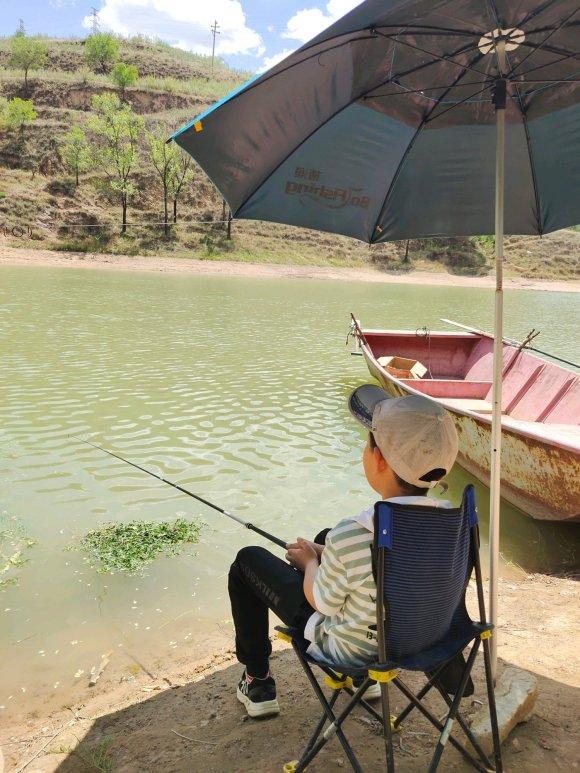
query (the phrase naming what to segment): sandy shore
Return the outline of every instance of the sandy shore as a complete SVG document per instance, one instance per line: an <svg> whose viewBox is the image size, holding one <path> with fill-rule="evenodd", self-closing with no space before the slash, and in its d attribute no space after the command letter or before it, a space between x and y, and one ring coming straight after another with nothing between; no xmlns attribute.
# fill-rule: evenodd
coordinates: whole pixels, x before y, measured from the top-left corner
<svg viewBox="0 0 580 773"><path fill-rule="evenodd" d="M241 669L228 645L208 656L193 649L177 651L172 661L144 663L130 677L106 673L94 688L87 687L85 697L50 713L39 711L3 718L0 740L6 760L6 771L21 771L25 765L27 773L88 773L95 770L135 773L161 770L168 772L254 773L281 770L284 763L297 757L319 708L289 647L277 642L272 666L277 681L282 715L262 722L248 720L235 698L235 688ZM499 669L512 664L532 672L539 681L540 693L533 718L516 728L503 747L505 769L532 772L576 770L580 752L580 658L577 641L580 624L579 583L571 579L534 575L517 579L500 579ZM404 772L427 770L433 736L429 725L415 713L405 724L396 744L397 769ZM358 710L349 721L346 730L366 772L383 770L381 740L374 725ZM332 771L350 768L341 748L334 739L309 771ZM463 703L464 716L471 718L485 698L481 657L475 667L476 694ZM446 750L441 770L471 770L452 748ZM440 717L444 708L441 699L432 698L431 709ZM475 592L472 586L468 592L469 608L474 608ZM403 700L396 696L394 711L402 709ZM412 676L407 681L416 688L420 678Z"/></svg>
<svg viewBox="0 0 580 773"><path fill-rule="evenodd" d="M288 278L409 284L482 288L494 288L494 276L479 277L457 276L449 274L414 271L408 274L393 274L369 268L326 267L226 261L208 261L185 258L113 255L106 254L65 252L16 248L0 246L0 265L72 267L77 268L165 273L182 273L215 276L241 276L259 278ZM504 283L505 289L547 290L557 292L580 292L580 281L538 280L519 278L506 278Z"/></svg>

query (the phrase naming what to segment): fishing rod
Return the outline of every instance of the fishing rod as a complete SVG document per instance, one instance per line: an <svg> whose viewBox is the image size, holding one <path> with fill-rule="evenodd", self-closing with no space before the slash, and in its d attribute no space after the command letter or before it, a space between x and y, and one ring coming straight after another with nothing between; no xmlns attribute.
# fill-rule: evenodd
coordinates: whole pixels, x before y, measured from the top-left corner
<svg viewBox="0 0 580 773"><path fill-rule="evenodd" d="M103 452L153 477L228 517L248 529L258 534L277 545L285 549L288 547L286 542L235 515L235 514L222 508L181 486L123 457L100 446L73 434L72 437L79 441Z"/></svg>
<svg viewBox="0 0 580 773"><path fill-rule="evenodd" d="M526 341L520 342L504 337L502 340L507 344L530 350L576 368L580 368L578 364L529 345ZM489 338L494 338L492 334L479 329L462 324L449 319L441 318L441 321L470 332L479 334ZM533 331L536 333L532 337L534 338L540 333Z"/></svg>

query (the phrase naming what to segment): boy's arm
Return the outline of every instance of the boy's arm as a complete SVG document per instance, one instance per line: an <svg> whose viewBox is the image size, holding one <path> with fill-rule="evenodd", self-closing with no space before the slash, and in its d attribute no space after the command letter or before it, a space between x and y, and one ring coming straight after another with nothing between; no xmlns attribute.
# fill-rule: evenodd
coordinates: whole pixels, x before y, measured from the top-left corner
<svg viewBox="0 0 580 773"><path fill-rule="evenodd" d="M313 590L314 584L319 567L318 560L318 556L314 557L315 558L310 559L304 570L304 580L303 587L306 598L313 609L317 609L315 600L314 599Z"/></svg>
<svg viewBox="0 0 580 773"><path fill-rule="evenodd" d="M295 566L304 572L304 576L303 587L306 598L311 606L316 609L313 592L313 588L317 573L319 564L319 554L313 543L302 538L298 538L296 543L288 545L287 559Z"/></svg>
<svg viewBox="0 0 580 773"><path fill-rule="evenodd" d="M319 567L317 552L309 542L299 538L296 543L288 547L287 559L304 572L304 593L311 606L325 616L331 616L337 613L342 607L349 593L349 585L347 571L330 535L327 540L325 549L321 556L321 562Z"/></svg>

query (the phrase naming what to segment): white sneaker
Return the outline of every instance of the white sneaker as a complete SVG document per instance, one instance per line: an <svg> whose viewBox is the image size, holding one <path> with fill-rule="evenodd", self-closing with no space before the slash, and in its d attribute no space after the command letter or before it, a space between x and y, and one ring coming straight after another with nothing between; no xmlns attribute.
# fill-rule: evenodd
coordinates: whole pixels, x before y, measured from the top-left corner
<svg viewBox="0 0 580 773"><path fill-rule="evenodd" d="M371 681L371 683L362 696L364 700L371 701L377 700L381 698L381 688L379 683L375 681ZM362 683L362 679L354 681L355 690Z"/></svg>

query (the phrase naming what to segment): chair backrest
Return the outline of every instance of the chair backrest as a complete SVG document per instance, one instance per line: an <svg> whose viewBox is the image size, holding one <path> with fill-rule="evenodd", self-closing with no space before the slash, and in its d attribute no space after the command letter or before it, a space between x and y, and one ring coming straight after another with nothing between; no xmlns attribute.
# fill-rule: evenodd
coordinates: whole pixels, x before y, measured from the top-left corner
<svg viewBox="0 0 580 773"><path fill-rule="evenodd" d="M470 621L465 607L465 591L473 568L477 514L473 486L468 486L465 490L460 508L437 508L429 506L407 505L379 502L375 506L375 545L377 561L384 561L384 597L386 620L387 656L400 658L421 652L443 640L457 628Z"/></svg>

